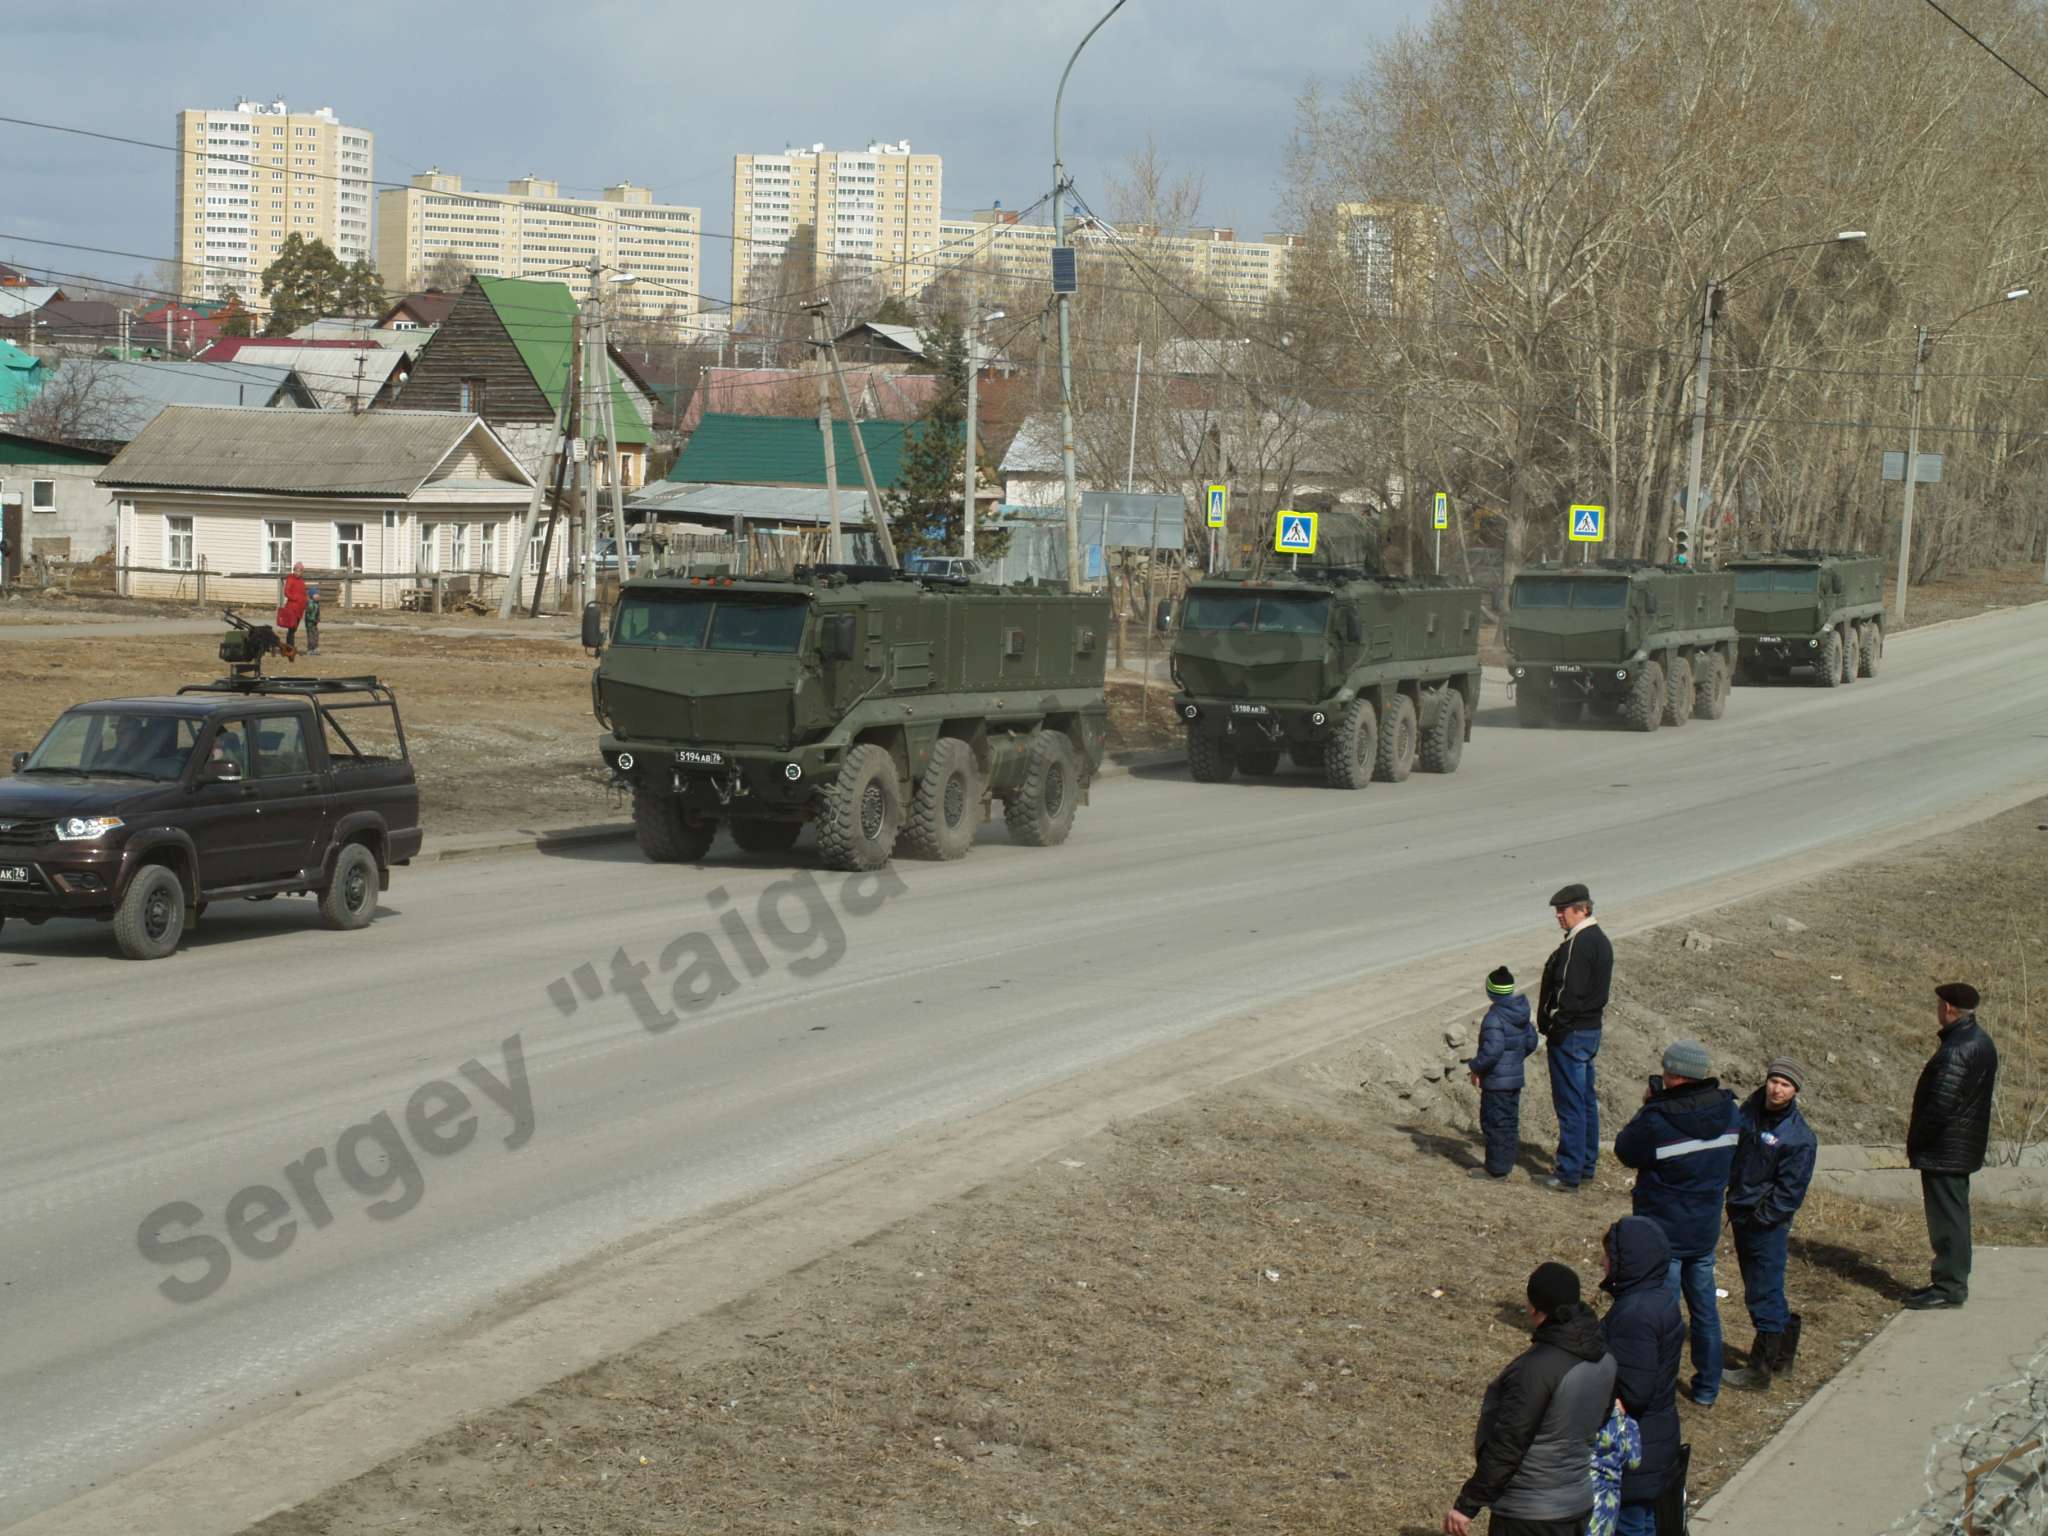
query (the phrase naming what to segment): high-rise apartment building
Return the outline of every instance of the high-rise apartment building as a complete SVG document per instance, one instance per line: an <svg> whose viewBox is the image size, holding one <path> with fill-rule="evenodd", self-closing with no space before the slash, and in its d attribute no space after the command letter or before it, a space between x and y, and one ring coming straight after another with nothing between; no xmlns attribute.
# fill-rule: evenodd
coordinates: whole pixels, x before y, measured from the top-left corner
<svg viewBox="0 0 2048 1536"><path fill-rule="evenodd" d="M281 99L267 103L243 99L232 110L188 109L178 113L174 242L181 269L181 298L216 301L232 289L254 309L261 306L261 276L289 234L323 241L345 264L370 256L373 134L341 123L330 108L293 113Z"/></svg>
<svg viewBox="0 0 2048 1536"><path fill-rule="evenodd" d="M1022 222L1019 214L999 207L975 211L968 218L941 220L939 267L1020 282L1050 283L1050 252L1057 243L1051 225Z"/></svg>
<svg viewBox="0 0 2048 1536"><path fill-rule="evenodd" d="M1291 234L1270 234L1262 241L1239 241L1231 228L1203 228L1170 235L1143 223L1107 227L1082 215L1069 222L1068 237L1091 273L1099 273L1106 284L1131 285L1138 283L1116 248L1120 245L1135 259L1171 277L1173 281L1208 298L1254 306L1268 302L1284 289L1289 254L1299 240ZM1022 222L1017 214L996 208L941 222L940 268L1044 285L1050 282L1050 253L1056 242L1051 225Z"/></svg>
<svg viewBox="0 0 2048 1536"><path fill-rule="evenodd" d="M1385 317L1424 300L1435 279L1439 247L1446 221L1442 210L1419 203L1401 201L1341 202L1335 208L1338 234L1352 268L1366 311Z"/></svg>
<svg viewBox="0 0 2048 1536"><path fill-rule="evenodd" d="M625 182L604 188L599 198L562 197L558 183L531 176L512 182L504 194L464 193L460 176L435 169L413 176L409 187L385 189L379 196L376 265L385 287L406 292L422 286L447 257L478 277L549 278L566 283L580 296L588 290L587 266L594 260L606 269L613 315L689 325L699 306L701 210L696 207L656 204L649 189Z"/></svg>
<svg viewBox="0 0 2048 1536"><path fill-rule="evenodd" d="M936 276L940 241L942 156L914 153L907 141L871 144L863 151L835 151L818 144L773 155L736 155L733 194L732 300L739 309L764 269L795 258L797 285L810 292L832 281L872 277L885 292L915 295Z"/></svg>

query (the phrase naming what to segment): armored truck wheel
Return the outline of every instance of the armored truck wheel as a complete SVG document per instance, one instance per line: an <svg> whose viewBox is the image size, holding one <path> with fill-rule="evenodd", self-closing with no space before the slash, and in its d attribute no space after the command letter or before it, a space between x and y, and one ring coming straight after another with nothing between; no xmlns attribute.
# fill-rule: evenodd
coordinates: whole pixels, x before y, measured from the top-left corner
<svg viewBox="0 0 2048 1536"><path fill-rule="evenodd" d="M1235 771L1237 762L1234 744L1226 737L1211 735L1191 727L1186 735L1190 776L1195 782L1216 783L1229 781Z"/></svg>
<svg viewBox="0 0 2048 1536"><path fill-rule="evenodd" d="M1861 677L1874 678L1877 674L1881 657L1882 639L1882 626L1873 620L1864 625L1861 639L1859 663Z"/></svg>
<svg viewBox="0 0 2048 1536"><path fill-rule="evenodd" d="M966 854L973 844L981 796L979 775L972 750L964 740L946 736L934 744L929 763L914 792L904 834L906 850L917 857L941 861L958 859Z"/></svg>
<svg viewBox="0 0 2048 1536"><path fill-rule="evenodd" d="M803 829L802 822L736 817L728 824L728 830L735 845L745 853L776 854L788 852L799 839Z"/></svg>
<svg viewBox="0 0 2048 1536"><path fill-rule="evenodd" d="M1815 681L1819 687L1836 688L1842 680L1843 662L1843 647L1838 631L1830 630L1822 640L1815 664Z"/></svg>
<svg viewBox="0 0 2048 1536"><path fill-rule="evenodd" d="M903 806L893 758L882 746L864 743L849 749L838 774L824 787L818 819L818 846L821 859L829 868L852 871L878 870L889 858L901 829Z"/></svg>
<svg viewBox="0 0 2048 1536"><path fill-rule="evenodd" d="M1673 653L1670 659L1662 718L1662 724L1680 727L1691 719L1694 705L1694 679L1691 661L1681 654Z"/></svg>
<svg viewBox="0 0 2048 1536"><path fill-rule="evenodd" d="M113 931L121 952L130 959L143 960L163 958L174 953L185 929L186 894L176 871L162 865L147 865L137 871L114 914Z"/></svg>
<svg viewBox="0 0 2048 1536"><path fill-rule="evenodd" d="M644 856L651 862L694 862L702 859L709 850L716 836L716 822L691 820L676 798L636 786L633 792L633 818L636 841Z"/></svg>
<svg viewBox="0 0 2048 1536"><path fill-rule="evenodd" d="M1063 843L1069 835L1077 808L1080 783L1074 747L1064 734L1049 729L1038 732L1028 751L1023 782L1018 791L1005 798L1004 815L1012 840L1027 846L1048 847Z"/></svg>
<svg viewBox="0 0 2048 1536"><path fill-rule="evenodd" d="M1709 720L1723 718L1730 688L1729 677L1725 662L1719 655L1703 654L1694 660L1694 713L1696 717Z"/></svg>
<svg viewBox="0 0 2048 1536"><path fill-rule="evenodd" d="M1655 731L1662 722L1666 688L1663 670L1656 662L1644 664L1634 680L1622 711L1623 722L1630 729L1641 732Z"/></svg>
<svg viewBox="0 0 2048 1536"><path fill-rule="evenodd" d="M1447 686L1442 692L1433 721L1422 739L1420 765L1427 772L1446 774L1455 772L1461 759L1465 736L1465 710L1463 694L1456 688Z"/></svg>
<svg viewBox="0 0 2048 1536"><path fill-rule="evenodd" d="M1584 700L1557 700L1552 703L1552 719L1559 725L1575 725L1581 720L1584 709Z"/></svg>
<svg viewBox="0 0 2048 1536"><path fill-rule="evenodd" d="M1853 682L1857 676L1860 641L1854 625L1845 625L1840 632L1842 636L1842 684L1847 685Z"/></svg>
<svg viewBox="0 0 2048 1536"><path fill-rule="evenodd" d="M1414 700L1406 694L1396 694L1389 706L1380 732L1373 777L1384 782L1403 782L1409 777L1416 755L1418 731Z"/></svg>
<svg viewBox="0 0 2048 1536"><path fill-rule="evenodd" d="M1525 728L1541 727L1550 723L1552 717L1548 702L1543 696L1524 684L1518 683L1515 689L1516 712L1518 724Z"/></svg>
<svg viewBox="0 0 2048 1536"><path fill-rule="evenodd" d="M1346 705L1324 746L1324 773L1328 786L1343 789L1362 789L1370 782L1377 755L1378 728L1376 711L1370 700L1359 698Z"/></svg>
<svg viewBox="0 0 2048 1536"><path fill-rule="evenodd" d="M1238 750L1236 757L1237 770L1248 776L1261 777L1270 777L1277 771L1280 754L1277 750L1246 751Z"/></svg>

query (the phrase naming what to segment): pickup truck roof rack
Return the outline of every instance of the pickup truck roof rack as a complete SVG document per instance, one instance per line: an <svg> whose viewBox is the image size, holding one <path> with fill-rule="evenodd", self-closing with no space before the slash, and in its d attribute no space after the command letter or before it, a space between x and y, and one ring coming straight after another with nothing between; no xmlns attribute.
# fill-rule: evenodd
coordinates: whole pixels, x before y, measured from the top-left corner
<svg viewBox="0 0 2048 1536"><path fill-rule="evenodd" d="M178 694L210 693L274 697L302 697L310 699L319 715L357 758L365 755L336 716L336 711L389 708L400 756L409 759L409 749L393 690L373 676L307 678L234 675L210 682L181 685ZM365 695L352 699L345 695Z"/></svg>

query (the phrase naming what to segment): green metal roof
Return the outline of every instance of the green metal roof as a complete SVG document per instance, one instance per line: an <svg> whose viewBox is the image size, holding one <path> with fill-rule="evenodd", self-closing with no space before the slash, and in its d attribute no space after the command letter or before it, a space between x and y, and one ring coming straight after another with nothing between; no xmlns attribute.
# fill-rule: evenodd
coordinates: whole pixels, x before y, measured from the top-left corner
<svg viewBox="0 0 2048 1536"><path fill-rule="evenodd" d="M44 376L40 368L40 360L9 341L0 340L0 413L12 412L27 404L39 392Z"/></svg>
<svg viewBox="0 0 2048 1536"><path fill-rule="evenodd" d="M562 282L499 278L477 278L478 285L519 352L526 367L558 414L569 371L577 304L567 285ZM652 436L617 368L606 360L613 393L613 414L620 443L647 444ZM581 436L593 436L593 421L586 407Z"/></svg>
<svg viewBox="0 0 2048 1536"><path fill-rule="evenodd" d="M113 455L0 430L0 465L54 465L88 467L102 466L111 462Z"/></svg>
<svg viewBox="0 0 2048 1536"><path fill-rule="evenodd" d="M666 478L675 482L822 486L826 484L821 436L816 417L779 417L706 413ZM878 487L889 488L899 480L906 433L921 429L918 423L863 421L860 427ZM833 421L835 465L839 486L859 488L862 482L849 423Z"/></svg>

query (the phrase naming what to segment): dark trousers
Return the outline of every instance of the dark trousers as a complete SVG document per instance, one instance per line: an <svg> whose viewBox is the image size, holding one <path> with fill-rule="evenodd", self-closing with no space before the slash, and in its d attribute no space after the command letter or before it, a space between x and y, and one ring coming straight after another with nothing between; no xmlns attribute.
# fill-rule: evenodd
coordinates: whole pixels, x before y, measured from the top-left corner
<svg viewBox="0 0 2048 1536"><path fill-rule="evenodd" d="M1921 1172L1924 1210L1933 1254L1930 1288L1953 1301L1962 1303L1967 1297L1972 1258L1969 1176Z"/></svg>
<svg viewBox="0 0 2048 1536"><path fill-rule="evenodd" d="M1537 1520L1493 1515L1487 1528L1488 1536L1583 1536L1588 1529L1591 1516L1591 1511L1576 1517L1556 1520Z"/></svg>
<svg viewBox="0 0 2048 1536"><path fill-rule="evenodd" d="M1790 1313L1784 1289L1790 1228L1789 1222L1770 1227L1750 1226L1738 1220L1731 1223L1732 1236L1744 1287L1746 1308L1758 1333L1783 1334L1789 1325Z"/></svg>
<svg viewBox="0 0 2048 1536"><path fill-rule="evenodd" d="M1548 1050L1548 1062L1553 1103L1560 1129L1555 1174L1560 1182L1573 1187L1595 1176L1600 1144L1595 1061L1602 1037L1598 1028L1573 1031L1556 1039Z"/></svg>
<svg viewBox="0 0 2048 1536"><path fill-rule="evenodd" d="M1512 1172L1519 1149L1519 1111L1522 1089L1486 1090L1481 1092L1480 1119L1485 1141L1485 1171L1496 1178L1505 1177Z"/></svg>

